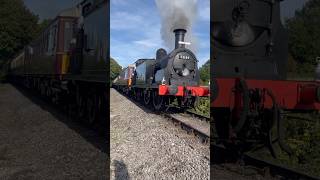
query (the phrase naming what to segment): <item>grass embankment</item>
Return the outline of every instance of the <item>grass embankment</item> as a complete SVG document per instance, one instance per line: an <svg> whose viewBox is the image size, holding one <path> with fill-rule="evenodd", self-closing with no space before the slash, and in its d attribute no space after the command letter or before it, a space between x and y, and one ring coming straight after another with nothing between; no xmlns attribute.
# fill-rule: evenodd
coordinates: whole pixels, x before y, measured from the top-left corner
<svg viewBox="0 0 320 180"><path fill-rule="evenodd" d="M283 151L282 152L277 144L275 147L278 153L277 159L274 159L269 152L266 150L259 152L254 153L254 155L259 157L273 162L279 164L286 166L311 175L320 177L320 117L318 113L312 113L308 114L295 114L294 116L290 116L285 119L285 137L285 141L293 151L293 154L290 156Z"/></svg>
<svg viewBox="0 0 320 180"><path fill-rule="evenodd" d="M201 115L208 117L210 117L210 98L208 97L199 97L196 107L189 110L190 111L198 114Z"/></svg>

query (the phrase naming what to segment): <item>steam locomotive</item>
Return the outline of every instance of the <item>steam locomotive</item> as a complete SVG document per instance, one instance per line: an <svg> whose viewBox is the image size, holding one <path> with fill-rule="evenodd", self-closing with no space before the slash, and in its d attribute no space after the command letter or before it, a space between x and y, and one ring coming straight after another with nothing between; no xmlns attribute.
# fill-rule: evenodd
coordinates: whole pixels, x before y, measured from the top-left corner
<svg viewBox="0 0 320 180"><path fill-rule="evenodd" d="M292 153L291 149L284 143L283 112L307 112L320 109L320 86L319 82L286 80L287 67L288 44L287 33L280 20L280 0L268 0L264 1L256 0L215 0L211 5L213 14L211 20L211 37L213 41L213 50L211 56L211 70L212 74L211 87L211 109L212 117L215 122L215 129L218 135L219 142L228 148L243 151L251 150L259 145L264 145L270 148L271 153L275 158L277 155L274 146L277 142L283 150L290 154Z"/></svg>
<svg viewBox="0 0 320 180"><path fill-rule="evenodd" d="M159 111L170 104L176 99L178 102L180 108L185 108L194 106L198 97L209 95L209 87L199 87L199 74L196 57L193 52L186 48L185 47L184 37L186 32L184 29L174 29L175 37L175 48L171 53L167 54L166 50L162 49L163 48L157 50L155 59L139 59L134 64L129 66L123 70L113 84L114 87L138 99L143 101L146 105L152 105L155 110Z"/></svg>
<svg viewBox="0 0 320 180"><path fill-rule="evenodd" d="M85 0L75 7L62 11L45 29L40 36L25 48L21 54L20 54L10 62L9 73L9 77L11 81L18 83L36 92L49 99L54 103L65 107L72 114L76 114L77 119L81 119L91 126L97 122L104 122L106 125L108 82L107 57L109 56L108 39L109 24L108 19L109 4L107 0Z"/></svg>

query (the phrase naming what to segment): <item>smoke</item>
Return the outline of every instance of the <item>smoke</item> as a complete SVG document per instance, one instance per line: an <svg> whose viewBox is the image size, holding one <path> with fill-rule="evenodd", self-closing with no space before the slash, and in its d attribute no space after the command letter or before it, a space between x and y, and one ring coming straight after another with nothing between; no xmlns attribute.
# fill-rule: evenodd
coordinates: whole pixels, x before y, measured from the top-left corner
<svg viewBox="0 0 320 180"><path fill-rule="evenodd" d="M175 44L174 41L175 37L173 31L174 30L179 28L186 29L187 33L185 39L186 42L191 42L191 45L186 47L194 51L198 50L197 49L197 39L193 36L192 31L192 26L197 16L197 0L155 0L160 13L162 23L161 30L161 36L164 43L168 48L173 49Z"/></svg>

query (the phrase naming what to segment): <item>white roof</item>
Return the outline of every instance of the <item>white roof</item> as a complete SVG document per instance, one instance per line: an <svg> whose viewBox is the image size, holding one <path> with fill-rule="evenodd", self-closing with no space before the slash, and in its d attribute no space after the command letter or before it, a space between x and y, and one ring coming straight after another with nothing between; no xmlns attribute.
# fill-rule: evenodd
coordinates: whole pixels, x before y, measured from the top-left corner
<svg viewBox="0 0 320 180"><path fill-rule="evenodd" d="M73 8L69 8L61 11L58 15L58 16L62 16L75 17L79 17L81 14L81 9L78 7L71 7Z"/></svg>

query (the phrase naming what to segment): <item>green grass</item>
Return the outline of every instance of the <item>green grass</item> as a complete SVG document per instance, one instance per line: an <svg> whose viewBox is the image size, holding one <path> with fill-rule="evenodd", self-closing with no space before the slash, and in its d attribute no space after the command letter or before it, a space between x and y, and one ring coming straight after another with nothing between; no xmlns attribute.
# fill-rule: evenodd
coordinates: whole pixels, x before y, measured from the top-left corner
<svg viewBox="0 0 320 180"><path fill-rule="evenodd" d="M290 156L286 153L280 150L280 146L276 146L278 154L278 159L274 159L267 150L259 152L253 154L267 160L270 160L275 163L281 164L300 171L311 175L320 177L320 116L315 113L311 113L307 114L299 114L293 115L300 118L305 118L309 120L296 119L292 117L285 119L286 132L286 136L285 141L293 151L293 155Z"/></svg>
<svg viewBox="0 0 320 180"><path fill-rule="evenodd" d="M199 97L198 103L197 104L195 108L190 109L190 111L194 112L201 115L208 117L210 117L210 98L208 97Z"/></svg>

